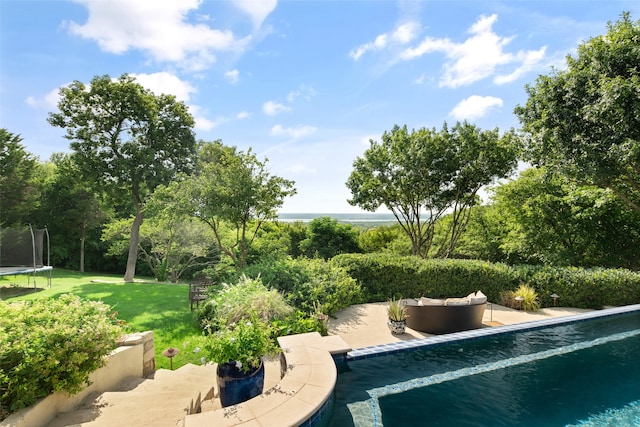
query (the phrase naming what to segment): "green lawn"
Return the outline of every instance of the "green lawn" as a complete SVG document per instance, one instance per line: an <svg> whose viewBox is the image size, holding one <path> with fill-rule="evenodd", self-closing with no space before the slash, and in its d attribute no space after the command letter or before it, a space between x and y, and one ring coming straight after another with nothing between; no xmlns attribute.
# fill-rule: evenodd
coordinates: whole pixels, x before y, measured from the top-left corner
<svg viewBox="0 0 640 427"><path fill-rule="evenodd" d="M66 270L54 269L51 288L47 287L46 277L42 273L37 276L37 289L33 290L33 277L28 284L28 276L0 276L0 298L7 302L40 298L55 298L66 293L74 294L86 299L101 301L111 306L118 318L125 321L132 332L153 330L156 353L156 367L169 369L169 360L161 355L162 351L169 347L179 348L180 353L174 357L173 364L174 369L187 363L199 364L203 353L195 354L194 349L203 345L203 337L196 325L195 312L190 311L187 284L170 284L156 283L153 279L143 280L137 277L135 283L124 283L121 276L80 273Z"/></svg>

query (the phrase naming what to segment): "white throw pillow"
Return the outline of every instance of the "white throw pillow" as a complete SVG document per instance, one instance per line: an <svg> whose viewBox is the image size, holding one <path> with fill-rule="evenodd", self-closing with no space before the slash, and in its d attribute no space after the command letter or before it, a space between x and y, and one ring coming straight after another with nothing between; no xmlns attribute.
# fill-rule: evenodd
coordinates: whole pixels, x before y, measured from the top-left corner
<svg viewBox="0 0 640 427"><path fill-rule="evenodd" d="M423 297L420 299L421 305L426 306L443 306L445 305L445 301L441 299L438 299L428 298Z"/></svg>
<svg viewBox="0 0 640 427"><path fill-rule="evenodd" d="M470 302L470 304L482 304L487 302L487 298L481 291L477 291L473 297L469 296Z"/></svg>
<svg viewBox="0 0 640 427"><path fill-rule="evenodd" d="M470 299L465 297L466 298L449 298L445 300L445 305L448 306L454 306L469 305L470 303Z"/></svg>

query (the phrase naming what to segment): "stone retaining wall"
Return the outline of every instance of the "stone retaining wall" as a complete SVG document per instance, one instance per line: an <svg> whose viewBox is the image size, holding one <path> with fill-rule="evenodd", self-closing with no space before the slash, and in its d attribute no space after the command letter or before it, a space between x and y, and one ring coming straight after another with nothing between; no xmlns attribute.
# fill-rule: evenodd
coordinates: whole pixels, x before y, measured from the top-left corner
<svg viewBox="0 0 640 427"><path fill-rule="evenodd" d="M155 350L152 330L128 335L119 340L116 348L108 357L108 362L102 367L92 373L89 378L91 384L82 391L71 396L58 392L40 400L30 407L19 410L0 422L0 427L37 427L47 425L60 412L66 412L75 409L89 394L115 390L124 379L132 377L139 378L145 377L155 372Z"/></svg>

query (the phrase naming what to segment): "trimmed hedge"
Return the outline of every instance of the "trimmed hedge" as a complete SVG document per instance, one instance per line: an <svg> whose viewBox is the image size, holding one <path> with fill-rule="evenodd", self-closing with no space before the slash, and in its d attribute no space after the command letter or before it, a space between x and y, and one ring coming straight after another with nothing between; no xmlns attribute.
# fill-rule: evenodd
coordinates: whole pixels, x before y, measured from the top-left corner
<svg viewBox="0 0 640 427"><path fill-rule="evenodd" d="M518 282L514 271L508 265L471 260L426 260L413 256L401 256L383 253L373 253L371 254L341 254L333 258L332 262L344 268L355 278L362 288L365 302L377 302L400 297L417 297L424 296L435 298L462 296L481 290L491 300L497 301L501 291L513 288Z"/></svg>
<svg viewBox="0 0 640 427"><path fill-rule="evenodd" d="M105 363L105 356L116 347L116 341L121 335L120 321L116 319L109 306L99 302L81 300L78 296L63 295L58 299L42 299L12 303L0 302L0 420L14 411L28 406L56 391L72 394L81 391L88 383L90 374Z"/></svg>
<svg viewBox="0 0 640 427"><path fill-rule="evenodd" d="M332 262L346 269L362 288L365 302L380 302L396 297L416 297L425 296L434 298L459 297L480 290L492 301L498 302L503 291L515 290L524 283L535 289L543 307L553 306L552 293L559 294L558 305L569 307L598 309L604 306L616 306L640 303L640 274L629 270L594 268L561 268L534 266L511 266L504 264L473 260L426 260L413 256L403 256L381 253L366 254L341 254L333 258Z"/></svg>
<svg viewBox="0 0 640 427"><path fill-rule="evenodd" d="M565 267L559 268L531 266L518 266L514 268L521 282L528 284L536 290L541 301L543 307L553 306L552 293L559 294L558 305L567 307L588 308L598 309L607 306L620 306L640 303L640 273L623 269L586 268Z"/></svg>

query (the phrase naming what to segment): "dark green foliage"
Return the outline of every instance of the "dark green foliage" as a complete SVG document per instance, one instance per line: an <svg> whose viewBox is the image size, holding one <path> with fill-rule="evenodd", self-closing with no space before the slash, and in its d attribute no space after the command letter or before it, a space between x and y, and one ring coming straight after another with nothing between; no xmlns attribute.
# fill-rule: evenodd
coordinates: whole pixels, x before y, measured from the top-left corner
<svg viewBox="0 0 640 427"><path fill-rule="evenodd" d="M472 260L423 260L417 257L386 254L346 254L334 257L332 262L343 267L355 278L362 288L365 300L369 302L385 301L397 295L408 297L426 296L435 298L461 296L480 290L491 300L497 301L501 290L508 289L516 282L513 270L506 265Z"/></svg>
<svg viewBox="0 0 640 427"><path fill-rule="evenodd" d="M552 173L543 168L532 168L522 172L519 178L495 188L492 207L493 215L484 217L493 221L493 239L500 238L500 248L505 254L505 260L531 264L539 264L559 266L572 266L635 267L640 253L640 237L637 231L640 225L640 215L618 199L612 191L592 186L577 185L566 177Z"/></svg>
<svg viewBox="0 0 640 427"><path fill-rule="evenodd" d="M144 203L157 186L171 182L178 173L192 171L196 145L192 129L194 120L184 103L176 101L175 96L154 94L137 83L133 77L125 74L116 80L107 75L94 77L89 86L77 80L61 89L57 113L50 113L48 121L53 126L66 129L65 138L69 139L75 164L84 180L94 187L94 191L106 193L117 203L123 200L132 201L131 208L136 212L131 234L125 281L133 282L138 252L139 228L144 218Z"/></svg>
<svg viewBox="0 0 640 427"><path fill-rule="evenodd" d="M364 231L359 235L359 245L364 253L379 252L390 252L405 255L411 255L411 241L398 223L394 225L383 225L371 228Z"/></svg>
<svg viewBox="0 0 640 427"><path fill-rule="evenodd" d="M552 294L559 294L558 305L567 307L590 308L598 309L607 306L616 306L640 303L640 274L632 271L621 269L614 269L592 268L587 269L571 267L561 268L526 266L513 267L521 281L528 284L536 290L543 307L553 306Z"/></svg>
<svg viewBox="0 0 640 427"><path fill-rule="evenodd" d="M326 216L313 219L309 224L307 228L307 238L300 242L300 249L302 253L311 258L318 257L325 259L329 259L338 254L343 253L361 252L358 245L358 231L348 224L340 224L336 219Z"/></svg>
<svg viewBox="0 0 640 427"><path fill-rule="evenodd" d="M376 302L385 301L397 295L408 297L424 296L437 298L463 296L480 289L492 302L500 302L502 292L516 290L522 283L531 287L537 292L542 307L553 306L552 294L560 295L558 304L566 307L589 308L597 309L606 306L616 306L640 303L640 274L625 269L581 268L568 267L564 268L525 265L512 267L505 264L468 260L422 260L416 257L405 257L386 254L348 254L334 257L332 262L345 268L362 288L366 302Z"/></svg>
<svg viewBox="0 0 640 427"><path fill-rule="evenodd" d="M27 224L32 219L29 215L37 205L39 191L36 170L41 167L36 158L24 149L21 136L12 133L5 129L0 127L0 225L6 226Z"/></svg>

